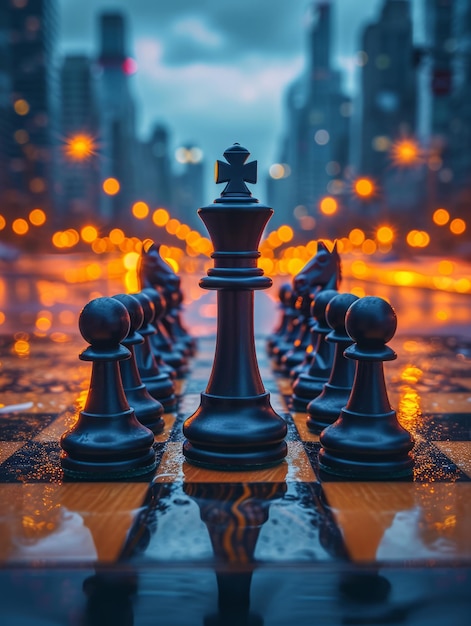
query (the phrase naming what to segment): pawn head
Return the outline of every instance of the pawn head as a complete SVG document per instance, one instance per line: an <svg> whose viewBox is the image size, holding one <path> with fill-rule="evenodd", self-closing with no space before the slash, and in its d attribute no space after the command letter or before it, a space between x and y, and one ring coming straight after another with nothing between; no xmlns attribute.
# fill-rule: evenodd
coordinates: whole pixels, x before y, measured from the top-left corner
<svg viewBox="0 0 471 626"><path fill-rule="evenodd" d="M333 339L342 339L347 340L349 337L346 332L345 325L345 316L350 306L359 299L356 295L349 293L341 293L332 298L328 304L326 310L326 322L333 331L329 336Z"/></svg>
<svg viewBox="0 0 471 626"><path fill-rule="evenodd" d="M142 327L144 320L144 316L143 309L139 301L133 296L129 294L118 294L112 297L122 303L127 310L130 318L130 328L127 339L134 339L136 332Z"/></svg>
<svg viewBox="0 0 471 626"><path fill-rule="evenodd" d="M387 301L381 298L372 296L366 296L354 302L349 308L346 314L345 321L347 333L358 346L360 348L373 348L383 346L393 338L397 327L397 319L395 311Z"/></svg>
<svg viewBox="0 0 471 626"><path fill-rule="evenodd" d="M89 302L82 310L79 317L79 330L85 340L98 352L106 352L118 347L121 342L128 334L130 327L130 316L125 306L116 299L108 297L100 297Z"/></svg>
<svg viewBox="0 0 471 626"><path fill-rule="evenodd" d="M335 290L327 289L321 291L316 294L311 305L311 316L315 318L319 329L330 330L327 324L326 317L326 310L329 303L339 293Z"/></svg>

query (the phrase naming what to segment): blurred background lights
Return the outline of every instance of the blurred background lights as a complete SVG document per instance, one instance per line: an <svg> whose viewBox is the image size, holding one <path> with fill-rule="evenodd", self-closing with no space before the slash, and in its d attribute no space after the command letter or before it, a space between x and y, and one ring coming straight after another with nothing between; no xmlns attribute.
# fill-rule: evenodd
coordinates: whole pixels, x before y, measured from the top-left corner
<svg viewBox="0 0 471 626"><path fill-rule="evenodd" d="M112 196L118 194L120 190L120 185L119 181L115 178L113 177L109 177L103 181L102 187L105 194Z"/></svg>

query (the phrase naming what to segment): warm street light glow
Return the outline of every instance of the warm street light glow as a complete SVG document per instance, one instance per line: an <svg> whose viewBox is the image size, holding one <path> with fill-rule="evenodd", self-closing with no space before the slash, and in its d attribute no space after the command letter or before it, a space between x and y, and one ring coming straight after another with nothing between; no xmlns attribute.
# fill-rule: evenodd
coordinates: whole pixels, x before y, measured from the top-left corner
<svg viewBox="0 0 471 626"><path fill-rule="evenodd" d="M138 201L133 204L132 209L132 213L135 218L139 219L143 219L147 217L149 213L149 207L146 203L142 201Z"/></svg>
<svg viewBox="0 0 471 626"><path fill-rule="evenodd" d="M26 220L22 218L18 218L13 221L12 225L12 229L15 234L19 235L23 235L27 233L29 229L29 226Z"/></svg>
<svg viewBox="0 0 471 626"><path fill-rule="evenodd" d="M107 195L111 195L111 196L115 195L119 192L120 188L120 184L118 180L115 178L111 177L106 179L105 179L102 186L103 190Z"/></svg>
<svg viewBox="0 0 471 626"><path fill-rule="evenodd" d="M427 247L430 242L430 237L428 233L424 231L412 230L406 235L407 244L412 247Z"/></svg>
<svg viewBox="0 0 471 626"><path fill-rule="evenodd" d="M354 183L354 190L356 194L362 198L367 198L372 196L374 192L374 187L373 183L370 179L366 178L358 178Z"/></svg>
<svg viewBox="0 0 471 626"><path fill-rule="evenodd" d="M88 226L84 226L81 230L80 235L83 241L87 243L91 243L96 240L98 236L98 232L96 228L95 227L91 225L86 225Z"/></svg>
<svg viewBox="0 0 471 626"><path fill-rule="evenodd" d="M163 208L159 208L154 211L154 212L152 216L152 220L155 225L161 227L162 227L166 225L170 218L169 214L167 210Z"/></svg>
<svg viewBox="0 0 471 626"><path fill-rule="evenodd" d="M419 145L413 139L403 139L395 142L391 147L390 156L394 164L400 166L400 165L405 166L416 164L421 161L421 157Z"/></svg>
<svg viewBox="0 0 471 626"><path fill-rule="evenodd" d="M325 196L320 202L320 211L325 215L332 215L336 213L338 209L338 203L336 199L330 196Z"/></svg>
<svg viewBox="0 0 471 626"><path fill-rule="evenodd" d="M378 228L376 233L376 237L379 243L383 244L387 244L392 242L394 238L394 232L392 228L388 226L382 226Z"/></svg>
<svg viewBox="0 0 471 626"><path fill-rule="evenodd" d="M22 116L27 115L30 109L30 107L27 101L23 99L19 99L14 102L14 109L17 114Z"/></svg>
<svg viewBox="0 0 471 626"><path fill-rule="evenodd" d="M286 243L292 240L294 234L293 230L290 226L286 225L283 225L278 228L277 233L278 236L281 242Z"/></svg>
<svg viewBox="0 0 471 626"><path fill-rule="evenodd" d="M353 245L358 246L362 245L365 239L365 234L361 229L355 228L350 231L348 238L349 240Z"/></svg>
<svg viewBox="0 0 471 626"><path fill-rule="evenodd" d="M65 139L65 144L64 149L66 156L72 160L81 161L85 160L95 154L96 144L93 137L85 134L78 134Z"/></svg>
<svg viewBox="0 0 471 626"><path fill-rule="evenodd" d="M46 215L45 213L42 209L36 208L29 213L29 222L35 226L39 226L43 225L46 221Z"/></svg>
<svg viewBox="0 0 471 626"><path fill-rule="evenodd" d="M442 226L447 224L448 223L450 219L450 215L448 211L443 208L439 208L434 211L432 218L435 224Z"/></svg>
<svg viewBox="0 0 471 626"><path fill-rule="evenodd" d="M459 235L465 232L466 228L466 224L464 220L460 218L454 218L450 223L450 230L453 234L458 235Z"/></svg>

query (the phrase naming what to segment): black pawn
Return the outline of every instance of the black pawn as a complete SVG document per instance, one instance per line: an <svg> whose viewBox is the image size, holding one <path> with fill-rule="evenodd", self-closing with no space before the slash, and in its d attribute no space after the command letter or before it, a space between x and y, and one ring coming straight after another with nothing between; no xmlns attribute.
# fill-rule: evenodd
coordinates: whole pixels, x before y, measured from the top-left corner
<svg viewBox="0 0 471 626"><path fill-rule="evenodd" d="M288 453L284 439L287 433L287 423L271 406L270 397L262 382L258 365L254 339L254 290L269 288L272 282L257 265L259 241L273 210L254 199L243 181L256 182L256 161L246 163L250 153L237 143L223 153L228 163L217 161L216 182L228 182L219 199L211 205L200 208L198 212L209 232L214 248L214 266L200 282L202 288L216 290L218 311L215 356L209 381L196 412L184 422L183 431L185 438L183 450L186 460L193 464L226 470L245 470L262 468L282 462Z"/></svg>
<svg viewBox="0 0 471 626"><path fill-rule="evenodd" d="M143 324L144 316L142 307L136 298L128 294L119 294L112 297L124 305L129 313L130 321L130 327L128 335L123 339L122 344L131 352L131 358L120 363L121 374L125 393L129 403L133 407L137 419L155 433L161 432L164 428L165 424L162 416L164 411L161 403L150 395L141 379L137 365L135 354L135 346L144 342L143 337L137 332Z"/></svg>
<svg viewBox="0 0 471 626"><path fill-rule="evenodd" d="M144 315L144 320L143 324L139 330L139 333L144 339L143 343L135 345L135 355L138 368L142 382L151 396L159 401L163 406L165 411L172 411L176 409L177 403L174 384L167 372L160 370L152 350L150 343L150 338L156 331L152 325L155 315L155 308L149 297L144 293L140 292L132 295L138 300L142 307Z"/></svg>
<svg viewBox="0 0 471 626"><path fill-rule="evenodd" d="M385 344L392 339L396 330L397 318L393 309L384 299L369 296L358 300L351 305L346 314L346 330L355 343L345 350L345 356L356 361L356 370L352 390L347 405L341 410L339 418L320 434L319 470L323 473L332 474L347 479L372 480L384 480L397 479L410 476L413 470L413 459L410 453L414 443L410 433L399 424L396 413L390 406L384 378L383 361L394 360L398 355Z"/></svg>
<svg viewBox="0 0 471 626"><path fill-rule="evenodd" d="M305 411L309 402L320 394L331 373L333 358L332 344L326 343L325 338L331 330L326 321L326 309L330 301L339 293L335 290L327 289L316 294L310 308L310 318L311 340L313 348L307 371L301 372L294 382L291 402L292 408L296 411Z"/></svg>
<svg viewBox="0 0 471 626"><path fill-rule="evenodd" d="M60 461L65 475L77 480L106 480L123 479L146 474L152 471L156 466L152 432L137 420L134 411L128 404L122 384L119 362L130 357L129 350L120 344L128 332L130 325L129 315L125 307L116 300L104 297L93 300L83 308L79 320L79 329L84 339L91 345L79 355L79 359L92 362L91 385L84 408L79 414L76 424L62 436L60 444L62 448Z"/></svg>
<svg viewBox="0 0 471 626"><path fill-rule="evenodd" d="M331 373L328 381L324 386L321 394L312 400L307 407L307 427L314 432L320 432L326 427L336 421L342 408L346 405L350 395L355 371L354 361L345 357L344 352L352 343L352 339L347 333L345 327L345 316L348 309L359 297L349 293L344 293L336 296L329 302L326 311L326 322L332 330L325 338L326 341L335 344L334 358Z"/></svg>
<svg viewBox="0 0 471 626"><path fill-rule="evenodd" d="M159 358L175 372L175 378L183 378L188 371L187 360L183 352L173 345L171 339L162 322L168 308L168 304L161 292L153 288L146 288L141 291L150 297L156 309L156 313L153 324L157 332L152 335L150 339L152 348L158 364L162 369Z"/></svg>
<svg viewBox="0 0 471 626"><path fill-rule="evenodd" d="M287 332L290 319L289 315L289 311L291 307L291 303L293 291L292 287L290 283L285 283L281 285L278 294L279 300L280 302L279 307L281 310L280 320L278 326L267 338L267 351L269 355L273 355L273 350L277 345L278 343Z"/></svg>

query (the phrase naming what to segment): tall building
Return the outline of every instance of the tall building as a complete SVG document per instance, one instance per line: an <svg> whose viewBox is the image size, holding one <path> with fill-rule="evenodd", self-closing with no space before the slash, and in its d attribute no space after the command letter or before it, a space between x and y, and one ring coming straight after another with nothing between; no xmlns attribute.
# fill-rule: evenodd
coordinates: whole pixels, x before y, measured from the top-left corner
<svg viewBox="0 0 471 626"><path fill-rule="evenodd" d="M103 195L100 212L105 221L114 226L125 226L131 215L131 206L136 197L135 180L136 147L135 108L130 87L130 76L135 72L135 62L128 56L126 38L126 24L124 16L119 13L105 13L100 16L100 52L98 61L99 73L101 129L100 129L101 179L115 178L119 182L120 192L113 195Z"/></svg>
<svg viewBox="0 0 471 626"><path fill-rule="evenodd" d="M48 218L52 217L54 208L56 168L56 150L58 142L58 90L55 51L57 24L55 0L14 0L2 3L0 18L0 98L3 111L0 133L0 161L6 165L0 189L3 210L9 218L26 217L33 207L41 207L46 211Z"/></svg>
<svg viewBox="0 0 471 626"><path fill-rule="evenodd" d="M470 107L471 97L471 0L455 0L454 26L453 30L454 36L451 43L454 47L453 62L454 73L453 88L453 113L450 124L451 136L451 145L453 166L453 184L456 190L462 188L465 192L467 206L465 211L469 214L469 203L471 196L471 115Z"/></svg>
<svg viewBox="0 0 471 626"><path fill-rule="evenodd" d="M175 216L181 221L189 225L192 229L201 230L201 221L194 207L200 207L206 204L204 194L204 175L205 167L202 150L194 144L190 143L181 147L176 150L176 158L181 167L180 172L175 173L174 182L175 189L173 198L175 209Z"/></svg>
<svg viewBox="0 0 471 626"><path fill-rule="evenodd" d="M303 224L313 224L313 219L318 213L319 200L325 195L335 193L339 190L339 180L348 161L350 101L342 92L340 73L332 66L332 6L330 2L322 1L312 4L312 19L308 34L308 51L305 71L288 90L286 101L286 130L280 155L281 175L275 174L275 180L269 182L269 202L280 209L271 225L276 225L278 219L293 221L293 211L300 228L304 228Z"/></svg>
<svg viewBox="0 0 471 626"><path fill-rule="evenodd" d="M60 212L57 216L58 227L64 228L67 224L83 225L85 221L100 218L100 147L99 116L96 81L90 59L85 56L67 56L63 62L60 75L61 97L61 136L63 141L61 165L61 193Z"/></svg>
<svg viewBox="0 0 471 626"><path fill-rule="evenodd" d="M174 204L173 192L174 188L173 177L171 169L169 153L169 136L167 128L161 124L157 124L154 128L149 139L140 143L140 148L139 165L137 169L136 181L140 199L155 207L163 207L167 209L172 209Z"/></svg>
<svg viewBox="0 0 471 626"><path fill-rule="evenodd" d="M361 87L359 99L360 111L360 150L358 167L359 173L381 180L390 164L388 152L391 144L399 139L412 136L416 128L416 71L409 0L384 0L379 19L366 27L363 34L361 56L363 65L361 73Z"/></svg>

